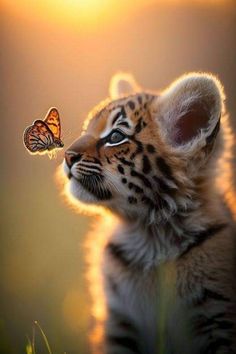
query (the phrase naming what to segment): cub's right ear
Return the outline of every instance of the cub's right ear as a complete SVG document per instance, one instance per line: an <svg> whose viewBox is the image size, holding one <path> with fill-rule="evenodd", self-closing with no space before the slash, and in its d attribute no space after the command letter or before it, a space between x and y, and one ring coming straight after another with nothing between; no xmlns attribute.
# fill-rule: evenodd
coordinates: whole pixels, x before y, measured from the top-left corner
<svg viewBox="0 0 236 354"><path fill-rule="evenodd" d="M221 114L224 110L224 93L223 88L218 79L211 74L203 73L190 73L181 77L169 86L160 96L157 101L159 114L158 124L160 125L162 136L166 138L169 143L173 146L185 149L186 145L194 147L201 146L207 144L216 138L219 128Z"/></svg>
<svg viewBox="0 0 236 354"><path fill-rule="evenodd" d="M141 90L139 86L132 75L128 73L116 73L112 78L110 82L109 91L110 97L113 99L118 99L124 96L127 96L136 93L136 92Z"/></svg>

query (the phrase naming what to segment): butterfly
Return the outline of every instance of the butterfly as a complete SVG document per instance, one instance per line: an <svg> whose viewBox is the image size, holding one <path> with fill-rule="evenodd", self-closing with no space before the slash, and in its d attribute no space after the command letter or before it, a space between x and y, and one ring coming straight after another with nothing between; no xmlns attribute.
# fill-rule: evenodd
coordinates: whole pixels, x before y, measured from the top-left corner
<svg viewBox="0 0 236 354"><path fill-rule="evenodd" d="M61 135L61 127L59 113L57 109L54 107L50 108L44 120L35 120L32 125L31 125L25 129L23 137L25 146L31 154L43 154L47 153L51 159L55 154L56 149L64 147L64 145L60 137Z"/></svg>

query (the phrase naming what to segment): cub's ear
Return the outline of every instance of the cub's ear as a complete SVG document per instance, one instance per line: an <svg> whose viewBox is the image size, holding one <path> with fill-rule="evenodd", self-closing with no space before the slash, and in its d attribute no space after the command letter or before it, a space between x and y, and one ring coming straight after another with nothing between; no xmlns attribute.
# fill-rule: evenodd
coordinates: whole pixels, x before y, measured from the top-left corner
<svg viewBox="0 0 236 354"><path fill-rule="evenodd" d="M140 91L140 88L131 74L127 73L116 73L112 78L110 82L109 91L110 96L112 99L116 99L120 98L124 96L133 94L138 91Z"/></svg>
<svg viewBox="0 0 236 354"><path fill-rule="evenodd" d="M181 77L173 83L159 96L154 104L161 130L163 135L171 145L179 147L188 144L188 147L193 146L203 146L213 141L219 131L220 119L224 104L224 95L223 88L217 78L210 74L202 73L191 73Z"/></svg>

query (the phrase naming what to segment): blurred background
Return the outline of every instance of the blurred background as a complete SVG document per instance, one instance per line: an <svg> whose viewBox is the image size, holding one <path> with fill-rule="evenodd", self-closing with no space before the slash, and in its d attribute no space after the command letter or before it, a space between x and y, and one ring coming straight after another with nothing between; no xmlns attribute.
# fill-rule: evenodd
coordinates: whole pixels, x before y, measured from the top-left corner
<svg viewBox="0 0 236 354"><path fill-rule="evenodd" d="M1 140L1 233L0 268L0 354L25 353L27 338L32 336L33 321L38 320L46 334L54 353L89 353L86 335L89 324L89 301L84 278L83 241L92 219L77 215L64 204L55 183L54 174L63 157L62 151L55 160L49 160L47 156L30 156L23 146L22 137L24 129L36 119L43 118L49 107L56 106L61 114L63 139L66 146L80 134L82 123L89 110L108 94L108 85L111 75L121 70L133 73L140 84L151 89L162 89L178 76L191 70L210 71L218 75L225 86L227 97L227 106L236 126L236 0L203 1L157 0L0 0L1 50ZM46 349L36 328L36 353L46 353Z"/></svg>

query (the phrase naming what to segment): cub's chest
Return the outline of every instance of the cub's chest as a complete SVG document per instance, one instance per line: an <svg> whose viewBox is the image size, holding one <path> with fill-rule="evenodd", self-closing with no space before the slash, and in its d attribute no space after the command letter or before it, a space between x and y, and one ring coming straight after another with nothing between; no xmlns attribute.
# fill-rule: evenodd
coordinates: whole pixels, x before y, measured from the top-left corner
<svg viewBox="0 0 236 354"><path fill-rule="evenodd" d="M148 343L149 347L147 353L154 353L157 346L160 351L162 347L167 349L167 353L172 353L172 348L178 348L181 343L178 344L179 338L189 337L188 322L188 312L185 305L176 293L175 271L173 263L171 265L159 267L157 270L139 275L135 280L135 277L123 279L119 289L119 297L115 301L121 312L132 320L139 329L141 338L144 342ZM111 303L114 305L114 298Z"/></svg>

